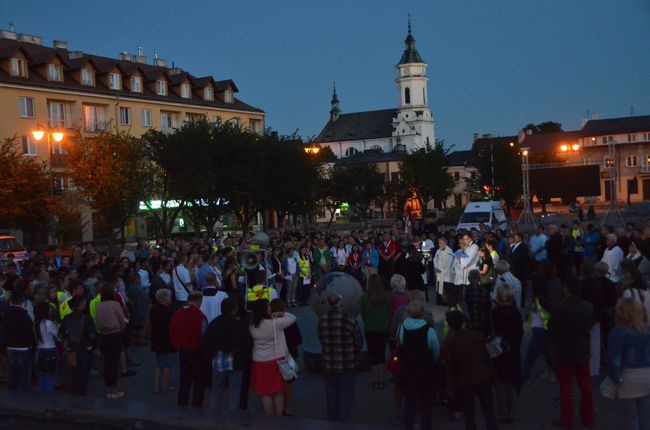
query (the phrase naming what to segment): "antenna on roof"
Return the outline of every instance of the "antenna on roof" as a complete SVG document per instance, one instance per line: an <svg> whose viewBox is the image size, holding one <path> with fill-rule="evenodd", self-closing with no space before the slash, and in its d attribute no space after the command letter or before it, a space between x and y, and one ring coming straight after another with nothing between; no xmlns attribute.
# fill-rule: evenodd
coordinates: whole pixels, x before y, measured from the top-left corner
<svg viewBox="0 0 650 430"><path fill-rule="evenodd" d="M154 59L158 59L158 50L156 50L158 49L154 50Z"/></svg>
<svg viewBox="0 0 650 430"><path fill-rule="evenodd" d="M138 56L143 56L144 54L144 50L142 46L138 46L137 50L138 54Z"/></svg>
<svg viewBox="0 0 650 430"><path fill-rule="evenodd" d="M13 21L9 23L10 29L11 32L15 32L14 22Z"/></svg>
<svg viewBox="0 0 650 430"><path fill-rule="evenodd" d="M171 65L172 63L172 68L175 68L175 63L173 60L172 62Z"/></svg>

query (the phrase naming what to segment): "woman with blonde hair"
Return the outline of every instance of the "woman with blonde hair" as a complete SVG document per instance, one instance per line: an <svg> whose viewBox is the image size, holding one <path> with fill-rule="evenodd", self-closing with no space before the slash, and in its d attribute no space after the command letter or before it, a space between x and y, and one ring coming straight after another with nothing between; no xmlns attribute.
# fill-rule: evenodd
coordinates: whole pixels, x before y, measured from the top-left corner
<svg viewBox="0 0 650 430"><path fill-rule="evenodd" d="M644 321L644 309L640 302L630 297L619 299L616 308L616 327L611 331L608 341L608 360L609 376L617 385L617 397L620 403L619 414L619 422L625 423L625 429L644 430L650 429L650 332L647 325Z"/></svg>

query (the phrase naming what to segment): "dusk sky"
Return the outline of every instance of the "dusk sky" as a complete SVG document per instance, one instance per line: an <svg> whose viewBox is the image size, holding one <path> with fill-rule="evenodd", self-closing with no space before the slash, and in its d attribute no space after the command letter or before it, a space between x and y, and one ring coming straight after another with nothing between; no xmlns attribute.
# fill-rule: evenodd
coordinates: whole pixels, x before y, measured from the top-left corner
<svg viewBox="0 0 650 430"><path fill-rule="evenodd" d="M551 120L561 122L566 130L577 129L588 111L604 118L650 113L650 0L440 1L353 1L347 0L243 1L184 1L0 0L0 28L7 29L12 21L17 32L40 35L49 46L54 38L68 41L70 49L116 58L120 51L134 52L142 45L150 62L156 49L161 57L196 75L213 75L217 80L231 78L238 84L241 99L268 112L266 126L285 134L297 133L306 138L317 135L328 119L332 81L336 81L343 113L397 107L396 65L402 53L407 24L407 13L411 13L417 48L429 66L429 100L436 123L436 135L460 150L470 147L473 132L512 135L527 123Z"/></svg>

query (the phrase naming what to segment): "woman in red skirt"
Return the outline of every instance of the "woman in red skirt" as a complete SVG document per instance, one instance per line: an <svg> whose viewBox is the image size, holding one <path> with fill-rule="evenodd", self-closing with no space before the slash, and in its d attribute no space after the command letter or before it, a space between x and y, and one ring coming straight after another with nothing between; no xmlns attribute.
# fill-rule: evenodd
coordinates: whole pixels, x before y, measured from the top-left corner
<svg viewBox="0 0 650 430"><path fill-rule="evenodd" d="M284 411L284 403L283 392L286 384L280 371L277 361L284 358L288 355L284 330L296 321L296 317L289 313L280 312L272 314L268 300L260 299L255 302L250 330L253 341L253 362L251 374L251 386L254 391L261 395L263 408L267 415L276 416L282 416Z"/></svg>

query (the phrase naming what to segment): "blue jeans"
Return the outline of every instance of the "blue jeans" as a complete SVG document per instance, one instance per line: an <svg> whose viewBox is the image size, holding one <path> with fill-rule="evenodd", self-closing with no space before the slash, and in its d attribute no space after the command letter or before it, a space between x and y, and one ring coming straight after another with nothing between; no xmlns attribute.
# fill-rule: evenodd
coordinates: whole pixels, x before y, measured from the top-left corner
<svg viewBox="0 0 650 430"><path fill-rule="evenodd" d="M551 358L550 352L551 348L551 340L549 332L540 327L535 327L531 330L532 334L525 357L523 368L522 383L524 383L528 380L539 355L543 355L548 366L552 369L554 368Z"/></svg>
<svg viewBox="0 0 650 430"><path fill-rule="evenodd" d="M9 363L10 374L9 383L9 389L14 390L29 390L30 376L32 368L32 351L20 351L8 349L7 352Z"/></svg>
<svg viewBox="0 0 650 430"><path fill-rule="evenodd" d="M50 394L54 392L55 384L57 377L56 367L54 371L38 371L38 383L37 387L39 393L44 394ZM57 356L56 348L48 348L44 349L37 349L36 362L37 363L45 357ZM38 369L38 363L37 366Z"/></svg>
<svg viewBox="0 0 650 430"><path fill-rule="evenodd" d="M213 377L210 404L210 409L222 409L222 402L223 394L227 385L228 389L228 403L227 407L228 411L237 411L240 407L240 399L243 374L243 370L236 370L220 372L213 368Z"/></svg>
<svg viewBox="0 0 650 430"><path fill-rule="evenodd" d="M349 373L340 373L324 374L327 404L327 410L328 420L340 422L348 422L350 417L355 389L356 374L351 372Z"/></svg>
<svg viewBox="0 0 650 430"><path fill-rule="evenodd" d="M630 429L639 430L650 430L650 395L639 398L631 399L623 399L619 400L620 404L620 413L619 417L624 425L621 429L626 430Z"/></svg>

